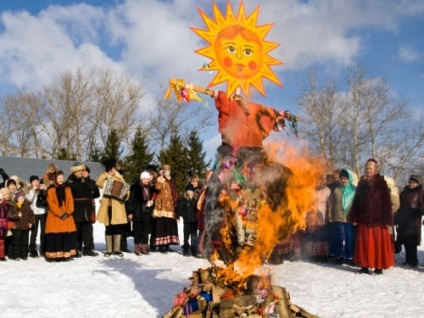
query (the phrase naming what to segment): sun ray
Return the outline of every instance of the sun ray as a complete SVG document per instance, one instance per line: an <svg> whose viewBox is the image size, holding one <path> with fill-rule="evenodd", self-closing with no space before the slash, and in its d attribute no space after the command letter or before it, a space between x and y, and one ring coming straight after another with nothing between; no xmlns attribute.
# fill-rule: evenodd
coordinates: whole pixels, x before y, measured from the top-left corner
<svg viewBox="0 0 424 318"><path fill-rule="evenodd" d="M205 30L191 26L191 30L208 44L204 47L196 50L195 52L211 60L208 64L208 69L203 68L199 70L217 71L216 75L209 84L209 87L225 83L227 84L227 94L231 95L239 88L248 98L252 87L256 90L265 97L265 91L263 81L265 79L281 87L282 85L271 66L284 64L283 62L268 54L278 47L278 43L264 40L274 24L257 25L260 9L259 5L247 16L243 1L240 1L236 16L228 0L225 7L226 11L225 16L220 10L217 3L212 1L212 17L208 16L204 11L198 8L199 13L205 25Z"/></svg>

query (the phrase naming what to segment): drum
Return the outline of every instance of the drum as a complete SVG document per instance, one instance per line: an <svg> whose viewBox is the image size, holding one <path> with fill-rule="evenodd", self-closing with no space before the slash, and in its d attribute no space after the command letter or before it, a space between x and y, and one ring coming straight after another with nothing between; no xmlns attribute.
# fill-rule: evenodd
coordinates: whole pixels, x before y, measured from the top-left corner
<svg viewBox="0 0 424 318"><path fill-rule="evenodd" d="M125 201L128 192L130 187L130 185L126 183L121 181L115 180L112 178L108 178L106 181L106 185L103 196L122 201Z"/></svg>

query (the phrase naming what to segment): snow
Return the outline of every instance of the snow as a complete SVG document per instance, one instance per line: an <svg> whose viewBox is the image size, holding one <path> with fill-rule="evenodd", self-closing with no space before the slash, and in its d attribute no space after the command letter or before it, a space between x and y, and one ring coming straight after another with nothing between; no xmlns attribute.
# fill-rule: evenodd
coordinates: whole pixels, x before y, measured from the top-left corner
<svg viewBox="0 0 424 318"><path fill-rule="evenodd" d="M4 318L13 317L94 317L98 315L103 318L114 317L160 317L172 308L172 302L175 294L190 284L189 278L192 272L200 268L209 267L209 263L203 259L182 256L180 247L173 246L174 252L166 254L156 253L140 256L134 254L124 253L124 258L86 257L62 263L46 263L43 258L21 261L12 261L0 262L0 316ZM330 263L318 263L302 261L286 261L280 265L266 265L272 269L273 284L285 287L290 294L293 303L320 317L424 317L424 286L423 281L424 267L424 249L420 245L419 252L420 267L413 269L402 266L404 252L396 255L396 266L388 270L382 275L369 275L356 273L357 269L346 265L341 266ZM104 251L104 225L96 223L94 227L95 244L98 251ZM129 247L133 248L133 238L128 238ZM181 223L179 223L180 239L182 238Z"/></svg>

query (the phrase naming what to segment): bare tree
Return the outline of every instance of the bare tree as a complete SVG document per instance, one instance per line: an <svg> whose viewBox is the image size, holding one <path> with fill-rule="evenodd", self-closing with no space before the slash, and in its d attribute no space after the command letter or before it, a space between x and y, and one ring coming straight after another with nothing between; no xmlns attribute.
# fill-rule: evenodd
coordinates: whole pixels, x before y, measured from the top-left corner
<svg viewBox="0 0 424 318"><path fill-rule="evenodd" d="M200 131L212 125L213 111L210 107L196 103L178 103L172 99L159 98L155 108L150 113L148 116L149 129L150 134L149 143L151 144L151 148L158 152L162 151L167 145L172 134L178 132L182 139L186 139L191 131Z"/></svg>
<svg viewBox="0 0 424 318"><path fill-rule="evenodd" d="M94 106L95 112L91 118L92 129L90 143L96 144L94 139L99 138L103 143L106 139L111 129L114 129L120 137L120 141L128 145L130 142L129 137L132 135L139 123L137 115L137 109L144 93L139 84L132 80L128 74L118 74L109 70L98 70L94 75L93 92L95 99L95 104Z"/></svg>
<svg viewBox="0 0 424 318"><path fill-rule="evenodd" d="M315 151L322 155L329 169L334 169L339 163L343 161L343 154L340 150L343 145L343 126L342 126L344 114L340 98L337 94L334 78L332 79L321 88L318 85L315 72L310 72L308 76L308 83L303 89L303 95L298 102L303 111L302 122L304 123L300 129L310 141Z"/></svg>
<svg viewBox="0 0 424 318"><path fill-rule="evenodd" d="M383 173L390 173L395 180L401 178L419 162L424 161L424 139L423 124L411 116L406 102L397 100L391 96L390 88L385 79L368 79L364 67L354 66L348 70L346 79L347 91L337 91L334 81L330 81L324 88L319 89L315 76L309 76L309 85L300 99L300 105L306 113L307 125L306 134L313 148L324 156L329 167L339 167L344 165L350 168L359 175L362 173L362 166L368 158L373 157L379 160L383 168ZM403 128L407 125L408 129Z"/></svg>

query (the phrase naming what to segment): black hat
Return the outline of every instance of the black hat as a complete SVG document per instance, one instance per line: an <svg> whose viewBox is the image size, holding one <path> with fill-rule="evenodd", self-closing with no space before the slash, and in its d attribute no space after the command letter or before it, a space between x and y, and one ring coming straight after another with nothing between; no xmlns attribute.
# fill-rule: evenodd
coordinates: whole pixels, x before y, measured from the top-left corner
<svg viewBox="0 0 424 318"><path fill-rule="evenodd" d="M414 182L419 184L421 183L420 180L420 176L415 174L411 174L409 178L409 182Z"/></svg>
<svg viewBox="0 0 424 318"><path fill-rule="evenodd" d="M103 161L103 164L105 167L106 172L108 172L114 168L116 168L116 160L112 158L108 158Z"/></svg>
<svg viewBox="0 0 424 318"><path fill-rule="evenodd" d="M31 175L33 176L30 176L29 180L31 184L33 182L31 181L38 180L39 182L39 177L35 175Z"/></svg>
<svg viewBox="0 0 424 318"><path fill-rule="evenodd" d="M188 184L185 189L185 191L193 191L194 193L195 189L194 186L192 184Z"/></svg>

